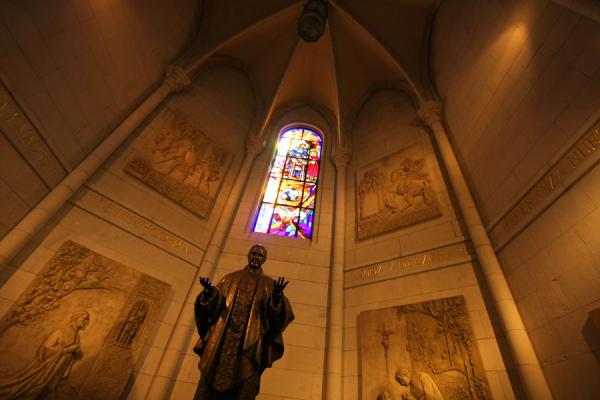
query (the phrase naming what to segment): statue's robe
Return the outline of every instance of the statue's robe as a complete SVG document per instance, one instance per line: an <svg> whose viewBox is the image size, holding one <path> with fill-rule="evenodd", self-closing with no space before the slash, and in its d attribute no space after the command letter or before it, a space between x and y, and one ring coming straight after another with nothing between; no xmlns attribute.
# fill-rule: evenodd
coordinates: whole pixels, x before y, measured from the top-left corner
<svg viewBox="0 0 600 400"><path fill-rule="evenodd" d="M411 375L410 386L411 394L418 400L444 400L442 395L437 386L435 382L427 373L423 372L418 372Z"/></svg>
<svg viewBox="0 0 600 400"><path fill-rule="evenodd" d="M54 392L59 382L68 376L78 353L71 351L66 351L68 347L80 343L79 330L70 335L60 330L56 330L48 336L39 348L34 359L23 370L12 376L0 379L0 399L23 399L54 398Z"/></svg>
<svg viewBox="0 0 600 400"><path fill-rule="evenodd" d="M271 366L273 362L282 357L284 350L282 332L294 317L289 301L283 295L278 303L272 296L275 281L264 274L260 268L253 270L248 267L226 275L208 297L204 291L197 298L195 304L196 323L200 338L193 350L200 356L199 366L204 380L216 391L225 392L233 390L249 379L258 379L264 370Z"/></svg>

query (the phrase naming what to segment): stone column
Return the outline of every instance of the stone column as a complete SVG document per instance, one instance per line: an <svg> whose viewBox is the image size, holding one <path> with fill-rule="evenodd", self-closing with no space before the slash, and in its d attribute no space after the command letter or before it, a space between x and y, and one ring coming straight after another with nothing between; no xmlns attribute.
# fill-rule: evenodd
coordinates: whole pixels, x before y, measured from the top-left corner
<svg viewBox="0 0 600 400"><path fill-rule="evenodd" d="M146 396L147 399L163 400L167 398L172 387L176 380L179 364L188 351L189 342L195 330L194 302L201 289L198 283L201 276L207 276L213 279L217 261L230 228L252 166L254 160L264 147L265 142L262 137L251 135L246 146L246 153L220 218L214 231L204 257L187 294L186 301L179 314L156 373Z"/></svg>
<svg viewBox="0 0 600 400"><path fill-rule="evenodd" d="M457 199L488 288L498 313L521 378L524 389L528 398L533 400L552 399L552 395L529 338L507 282L473 199L468 186L446 134L445 129L441 121L441 103L434 101L428 101L421 106L417 113L420 118L430 127L437 144L451 184Z"/></svg>
<svg viewBox="0 0 600 400"><path fill-rule="evenodd" d="M343 148L334 149L332 158L337 170L336 179L335 211L334 218L333 257L329 286L328 316L326 370L326 399L343 399L343 341L344 291L343 282L345 247L345 219L346 209L345 204L346 184L346 170L350 157L349 151Z"/></svg>
<svg viewBox="0 0 600 400"><path fill-rule="evenodd" d="M38 232L104 162L130 135L157 106L171 93L182 89L190 84L190 80L184 70L178 66L167 66L165 77L161 85L134 111L95 149L30 211L14 228L10 230L0 242L0 269L14 257L28 242L33 235Z"/></svg>

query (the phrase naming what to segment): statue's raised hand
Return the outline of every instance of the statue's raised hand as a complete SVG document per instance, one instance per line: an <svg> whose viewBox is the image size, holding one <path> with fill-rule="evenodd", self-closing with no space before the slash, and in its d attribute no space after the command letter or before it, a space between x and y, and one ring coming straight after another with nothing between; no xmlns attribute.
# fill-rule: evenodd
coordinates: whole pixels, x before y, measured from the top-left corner
<svg viewBox="0 0 600 400"><path fill-rule="evenodd" d="M200 277L199 282L203 287L204 291L209 292L211 292L212 291L214 287L208 277Z"/></svg>
<svg viewBox="0 0 600 400"><path fill-rule="evenodd" d="M286 286L288 285L289 281L285 281L284 277L279 277L275 283L274 285L273 292L274 296L279 297L281 297Z"/></svg>

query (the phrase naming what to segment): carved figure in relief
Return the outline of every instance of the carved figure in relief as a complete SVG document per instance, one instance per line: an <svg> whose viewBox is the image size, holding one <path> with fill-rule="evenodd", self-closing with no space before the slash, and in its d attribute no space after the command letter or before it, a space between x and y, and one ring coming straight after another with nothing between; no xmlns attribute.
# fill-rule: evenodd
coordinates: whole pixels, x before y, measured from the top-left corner
<svg viewBox="0 0 600 400"><path fill-rule="evenodd" d="M410 159L406 159L401 163L401 168L393 170L390 176L390 180L395 186L388 194L386 198L386 205L392 209L392 212L397 212L399 207L403 210L413 206L414 198L421 197L425 205L431 205L433 201L432 195L427 178L427 174L421 171L424 167L424 160L413 161ZM398 205L397 197L402 201Z"/></svg>
<svg viewBox="0 0 600 400"><path fill-rule="evenodd" d="M68 377L74 362L83 356L81 349L79 332L88 326L90 318L88 311L74 313L71 317L70 326L64 329L58 329L54 331L47 337L39 348L33 361L21 371L14 375L0 379L0 399L35 399L39 398L54 399L56 388L60 381Z"/></svg>
<svg viewBox="0 0 600 400"><path fill-rule="evenodd" d="M402 368L397 371L395 375L396 381L401 385L409 387L411 396L417 400L444 400L444 399L434 380L426 372L417 372L412 374L406 369ZM409 400L410 398L407 394L403 394L402 400Z"/></svg>
<svg viewBox="0 0 600 400"><path fill-rule="evenodd" d="M385 389L394 399L411 400L457 400L461 399L486 400L491 398L483 366L477 350L477 344L472 335L468 316L463 297L452 297L364 312L359 316L362 372L362 398L375 398ZM389 369L383 365L384 357L389 363Z"/></svg>
<svg viewBox="0 0 600 400"><path fill-rule="evenodd" d="M250 250L248 256L248 265L241 270L226 275L215 287L207 277L199 279L204 289L195 301L195 316L200 339L193 350L200 356L199 367L201 371L201 377L194 399L201 400L232 399L247 400L254 399L258 393L260 377L264 370L283 355L283 345L282 332L294 318L290 304L283 292L288 283L282 277L275 281L264 274L261 267L268 255L263 245L254 245Z"/></svg>
<svg viewBox="0 0 600 400"><path fill-rule="evenodd" d="M125 166L124 170L164 195L203 217L207 215L216 196L218 188L225 174L225 169L229 160L229 153L211 141L208 136L188 122L187 119L171 111L167 111L162 115L164 127L150 140L140 148L137 155Z"/></svg>
<svg viewBox="0 0 600 400"><path fill-rule="evenodd" d="M357 171L357 214L358 220L357 233L358 239L364 239L371 236L414 224L441 215L427 169L425 159L419 146L415 145L409 148L383 158L362 168Z"/></svg>
<svg viewBox="0 0 600 400"><path fill-rule="evenodd" d="M146 318L148 311L148 304L143 301L138 301L132 308L118 335L117 340L119 342L126 345L130 345L135 338L139 330Z"/></svg>
<svg viewBox="0 0 600 400"><path fill-rule="evenodd" d="M364 173L363 178L359 184L359 199L361 218L366 218L378 214L381 210L379 197L380 197L379 191L380 192L385 182L384 174L378 169L370 170Z"/></svg>
<svg viewBox="0 0 600 400"><path fill-rule="evenodd" d="M392 400L392 398L388 392L384 390L379 393L376 399L377 400Z"/></svg>
<svg viewBox="0 0 600 400"><path fill-rule="evenodd" d="M384 350L384 354L386 367L386 371L387 371L389 375L389 338L394 332L393 330L387 329L384 327L376 331L381 335L381 344Z"/></svg>

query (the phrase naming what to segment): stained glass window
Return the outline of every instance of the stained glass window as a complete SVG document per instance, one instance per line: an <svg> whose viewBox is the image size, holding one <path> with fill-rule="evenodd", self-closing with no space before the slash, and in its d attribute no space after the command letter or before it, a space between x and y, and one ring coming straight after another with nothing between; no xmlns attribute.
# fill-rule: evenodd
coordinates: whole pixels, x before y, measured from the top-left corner
<svg viewBox="0 0 600 400"><path fill-rule="evenodd" d="M295 128L283 132L277 144L277 150L273 161L260 208L257 214L254 231L281 236L296 237L307 239L312 237L314 213L316 201L317 184L322 147L322 140L319 134L306 128Z"/></svg>

